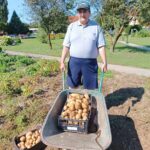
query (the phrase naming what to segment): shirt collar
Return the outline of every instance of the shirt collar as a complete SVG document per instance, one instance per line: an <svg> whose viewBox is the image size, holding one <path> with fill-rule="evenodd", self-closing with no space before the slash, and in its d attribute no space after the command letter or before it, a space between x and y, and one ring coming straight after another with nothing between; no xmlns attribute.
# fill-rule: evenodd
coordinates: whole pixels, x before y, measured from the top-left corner
<svg viewBox="0 0 150 150"><path fill-rule="evenodd" d="M78 19L77 25L78 23L78 26L84 26L85 27L90 25L90 19L89 19L87 24L86 25L82 25Z"/></svg>

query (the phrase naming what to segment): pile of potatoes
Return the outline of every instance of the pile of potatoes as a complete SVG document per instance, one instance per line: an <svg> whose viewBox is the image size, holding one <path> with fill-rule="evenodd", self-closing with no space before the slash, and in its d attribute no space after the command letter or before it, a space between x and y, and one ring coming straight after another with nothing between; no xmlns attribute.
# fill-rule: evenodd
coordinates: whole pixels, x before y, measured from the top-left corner
<svg viewBox="0 0 150 150"><path fill-rule="evenodd" d="M40 132L40 131L36 129L35 131L30 131L24 135L19 138L19 142L20 141L17 145L21 150L29 149L41 141Z"/></svg>
<svg viewBox="0 0 150 150"><path fill-rule="evenodd" d="M61 114L61 117L66 119L81 120L87 120L88 118L88 117L90 110L91 105L90 102L90 98L88 94L84 94L70 93L68 97L66 102L63 108L63 110ZM71 120L69 123L70 124L72 124ZM76 123L78 123L77 121Z"/></svg>

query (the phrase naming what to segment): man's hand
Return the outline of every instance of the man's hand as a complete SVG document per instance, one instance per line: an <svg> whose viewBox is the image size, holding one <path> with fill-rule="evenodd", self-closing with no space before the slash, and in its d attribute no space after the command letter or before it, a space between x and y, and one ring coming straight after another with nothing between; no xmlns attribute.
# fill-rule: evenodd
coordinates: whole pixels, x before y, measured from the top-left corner
<svg viewBox="0 0 150 150"><path fill-rule="evenodd" d="M64 63L60 63L60 69L62 72L65 71L65 64Z"/></svg>
<svg viewBox="0 0 150 150"><path fill-rule="evenodd" d="M108 71L107 70L107 63L103 63L101 67L101 70L104 72Z"/></svg>

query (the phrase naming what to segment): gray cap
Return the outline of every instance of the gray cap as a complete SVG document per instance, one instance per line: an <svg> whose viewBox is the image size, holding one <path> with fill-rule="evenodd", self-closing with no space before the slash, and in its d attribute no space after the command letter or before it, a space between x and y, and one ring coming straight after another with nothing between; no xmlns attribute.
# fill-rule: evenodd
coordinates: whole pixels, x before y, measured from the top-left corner
<svg viewBox="0 0 150 150"><path fill-rule="evenodd" d="M88 2L82 2L78 4L77 9L77 10L82 9L86 9L90 11L90 6Z"/></svg>

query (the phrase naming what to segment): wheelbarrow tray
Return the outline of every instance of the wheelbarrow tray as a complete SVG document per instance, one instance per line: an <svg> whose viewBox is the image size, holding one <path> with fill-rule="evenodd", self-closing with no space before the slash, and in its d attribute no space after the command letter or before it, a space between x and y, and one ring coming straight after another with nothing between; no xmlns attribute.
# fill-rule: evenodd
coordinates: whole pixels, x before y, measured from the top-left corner
<svg viewBox="0 0 150 150"><path fill-rule="evenodd" d="M83 150L96 150L107 149L111 143L111 139L112 140L107 110L104 97L101 92L90 90L86 90L86 93L89 93L95 99L97 107L97 121L98 125L97 127L100 132L99 138L97 133L92 133L84 134L78 133L64 132L58 128L58 116L59 116L64 105L66 101L67 95L67 93L71 92L74 93L85 93L85 90L73 89L66 89L68 90L63 90L57 97L52 107L48 113L43 124L42 129L42 142L47 145L50 146L59 148Z"/></svg>

